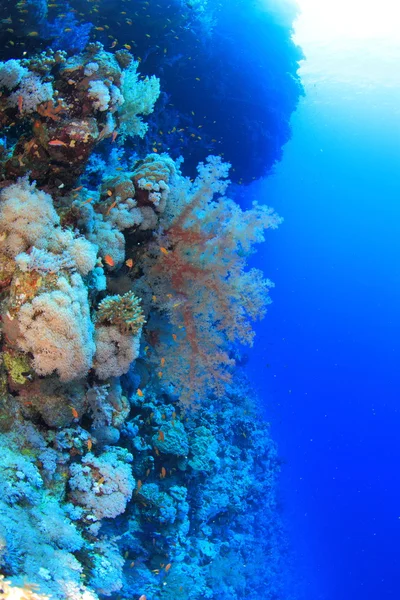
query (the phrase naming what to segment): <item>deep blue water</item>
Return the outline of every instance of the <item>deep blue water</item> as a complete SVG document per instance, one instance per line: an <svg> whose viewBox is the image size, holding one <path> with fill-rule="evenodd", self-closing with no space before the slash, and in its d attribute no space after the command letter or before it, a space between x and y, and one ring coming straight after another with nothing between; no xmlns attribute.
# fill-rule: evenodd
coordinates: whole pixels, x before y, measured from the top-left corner
<svg viewBox="0 0 400 600"><path fill-rule="evenodd" d="M353 90L330 80L325 84L310 85L293 120L293 139L288 143L275 174L261 186L268 202L286 218L279 231L272 233L262 254L256 259L276 283L268 317L258 328L258 340L249 364L252 377L256 379L285 463L283 470L283 495L288 524L300 571L304 573L305 598L329 600L364 600L398 598L400 579L398 548L400 541L399 423L400 293L399 185L400 151L400 119L396 112L397 90L370 90L361 96L356 85ZM384 98L386 107L380 111L378 102Z"/></svg>

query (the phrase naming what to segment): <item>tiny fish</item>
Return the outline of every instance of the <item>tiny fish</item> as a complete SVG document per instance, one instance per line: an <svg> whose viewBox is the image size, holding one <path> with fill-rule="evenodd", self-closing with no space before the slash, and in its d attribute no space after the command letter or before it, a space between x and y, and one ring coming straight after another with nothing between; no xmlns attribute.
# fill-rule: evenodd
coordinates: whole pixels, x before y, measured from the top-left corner
<svg viewBox="0 0 400 600"><path fill-rule="evenodd" d="M141 489L142 485L142 481L140 480L138 480L137 482L137 486L136 488L138 492Z"/></svg>
<svg viewBox="0 0 400 600"><path fill-rule="evenodd" d="M143 397L144 394L143 393L141 389L139 387L137 390L137 394L139 397Z"/></svg>
<svg viewBox="0 0 400 600"><path fill-rule="evenodd" d="M173 340L176 341L177 341L177 336L174 332L172 335Z"/></svg>
<svg viewBox="0 0 400 600"><path fill-rule="evenodd" d="M39 36L39 33L37 31L33 31L28 33L28 37L35 37Z"/></svg>
<svg viewBox="0 0 400 600"><path fill-rule="evenodd" d="M113 194L114 193L110 190L107 190L107 194L110 198Z"/></svg>
<svg viewBox="0 0 400 600"><path fill-rule="evenodd" d="M161 371L160 370L157 374L160 379L163 375L163 372Z"/></svg>
<svg viewBox="0 0 400 600"><path fill-rule="evenodd" d="M57 139L55 140L50 141L48 145L56 147L61 146L67 147L67 144L64 142L60 140Z"/></svg>
<svg viewBox="0 0 400 600"><path fill-rule="evenodd" d="M131 269L133 266L133 260L134 259L130 258L125 261L126 266Z"/></svg>
<svg viewBox="0 0 400 600"><path fill-rule="evenodd" d="M139 599L140 600L147 600L147 599L146 595L142 594Z"/></svg>
<svg viewBox="0 0 400 600"><path fill-rule="evenodd" d="M165 570L167 573L170 569L172 565L173 564L169 563L165 566Z"/></svg>
<svg viewBox="0 0 400 600"><path fill-rule="evenodd" d="M72 190L73 192L77 192L83 189L83 185L80 186Z"/></svg>
<svg viewBox="0 0 400 600"><path fill-rule="evenodd" d="M159 430L158 435L158 440L161 441L165 441L165 436L163 431L161 430Z"/></svg>
<svg viewBox="0 0 400 600"><path fill-rule="evenodd" d="M163 356L161 359L161 366L164 367L165 363L165 359Z"/></svg>
<svg viewBox="0 0 400 600"><path fill-rule="evenodd" d="M160 478L165 478L166 474L166 470L165 467L162 467L160 475Z"/></svg>
<svg viewBox="0 0 400 600"><path fill-rule="evenodd" d="M116 264L115 263L112 257L108 254L104 256L104 260L105 262L108 266L112 267Z"/></svg>
<svg viewBox="0 0 400 600"><path fill-rule="evenodd" d="M17 102L18 104L18 110L20 114L22 113L23 101L23 96L19 94Z"/></svg>
<svg viewBox="0 0 400 600"><path fill-rule="evenodd" d="M161 250L162 254L167 255L169 254L168 250L166 248L162 247L160 247L160 252Z"/></svg>
<svg viewBox="0 0 400 600"><path fill-rule="evenodd" d="M87 441L87 445L88 451L91 451L92 449L92 440L89 438Z"/></svg>
<svg viewBox="0 0 400 600"><path fill-rule="evenodd" d="M118 131L114 130L112 134L112 143L114 143L118 134Z"/></svg>
<svg viewBox="0 0 400 600"><path fill-rule="evenodd" d="M79 417L78 411L71 405L70 406L72 414L75 419L78 419Z"/></svg>

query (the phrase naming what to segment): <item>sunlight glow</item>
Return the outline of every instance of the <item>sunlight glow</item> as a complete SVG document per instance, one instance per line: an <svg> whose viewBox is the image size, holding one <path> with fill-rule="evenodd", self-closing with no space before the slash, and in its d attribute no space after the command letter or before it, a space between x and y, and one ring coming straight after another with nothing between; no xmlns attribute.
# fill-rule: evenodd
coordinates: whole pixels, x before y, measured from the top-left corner
<svg viewBox="0 0 400 600"><path fill-rule="evenodd" d="M379 90L390 88L400 90L400 37L399 33L400 15L400 0L297 0L301 13L295 23L294 41L303 49L306 59L302 62L300 73L305 83L313 85L318 84L347 86L361 91L375 90L375 95L380 94Z"/></svg>
<svg viewBox="0 0 400 600"><path fill-rule="evenodd" d="M338 38L357 39L388 38L399 41L400 0L296 0L302 12L295 32L303 39L318 40L322 39L327 40Z"/></svg>

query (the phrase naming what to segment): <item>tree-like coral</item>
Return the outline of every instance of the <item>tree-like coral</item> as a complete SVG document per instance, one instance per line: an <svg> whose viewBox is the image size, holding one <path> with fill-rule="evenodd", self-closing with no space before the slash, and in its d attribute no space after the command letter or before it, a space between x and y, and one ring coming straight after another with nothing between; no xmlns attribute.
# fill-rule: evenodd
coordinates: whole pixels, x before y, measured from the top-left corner
<svg viewBox="0 0 400 600"><path fill-rule="evenodd" d="M269 301L268 290L273 284L256 269L246 270L246 257L251 251L253 243L262 241L264 229L277 227L280 218L268 207L255 204L251 210L243 212L237 204L223 196L229 182L227 178L230 165L223 163L219 157L209 157L206 163L199 164L199 177L191 184L182 177L176 179L170 191L169 203L161 222L162 228L140 263L144 276L138 287L143 295L146 289L152 295L152 302L162 315L168 315L168 325L160 325L153 316L149 321L149 341L154 343L156 361L161 359L164 368L159 372L164 381L172 385L183 402L198 402L207 390L222 393L224 385L230 378L229 368L235 364L229 353L229 344L236 342L252 345L254 335L250 321L264 316Z"/></svg>

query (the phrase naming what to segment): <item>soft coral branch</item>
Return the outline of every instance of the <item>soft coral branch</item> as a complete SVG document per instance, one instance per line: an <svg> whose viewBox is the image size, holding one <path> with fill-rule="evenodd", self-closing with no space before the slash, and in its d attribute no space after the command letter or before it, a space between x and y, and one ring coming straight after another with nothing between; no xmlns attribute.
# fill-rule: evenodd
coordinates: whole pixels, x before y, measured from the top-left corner
<svg viewBox="0 0 400 600"><path fill-rule="evenodd" d="M157 238L151 245L150 251L142 259L142 268L159 311L168 317L168 323L156 349L157 354L165 357L164 381L171 383L183 402L197 402L206 391L221 393L225 384L230 378L230 369L235 363L229 356L230 345L235 342L252 344L254 334L249 320L264 316L269 299L267 289L273 285L256 270L246 270L246 257L254 242L263 240L264 229L278 226L279 219L269 208L256 205L249 211L244 212L232 201L222 196L214 200L215 193L223 194L228 182L226 178L228 166L216 157L209 157L208 163L199 165L199 176L188 190L187 179L177 182L172 194L172 208ZM182 186L187 193L183 199Z"/></svg>

